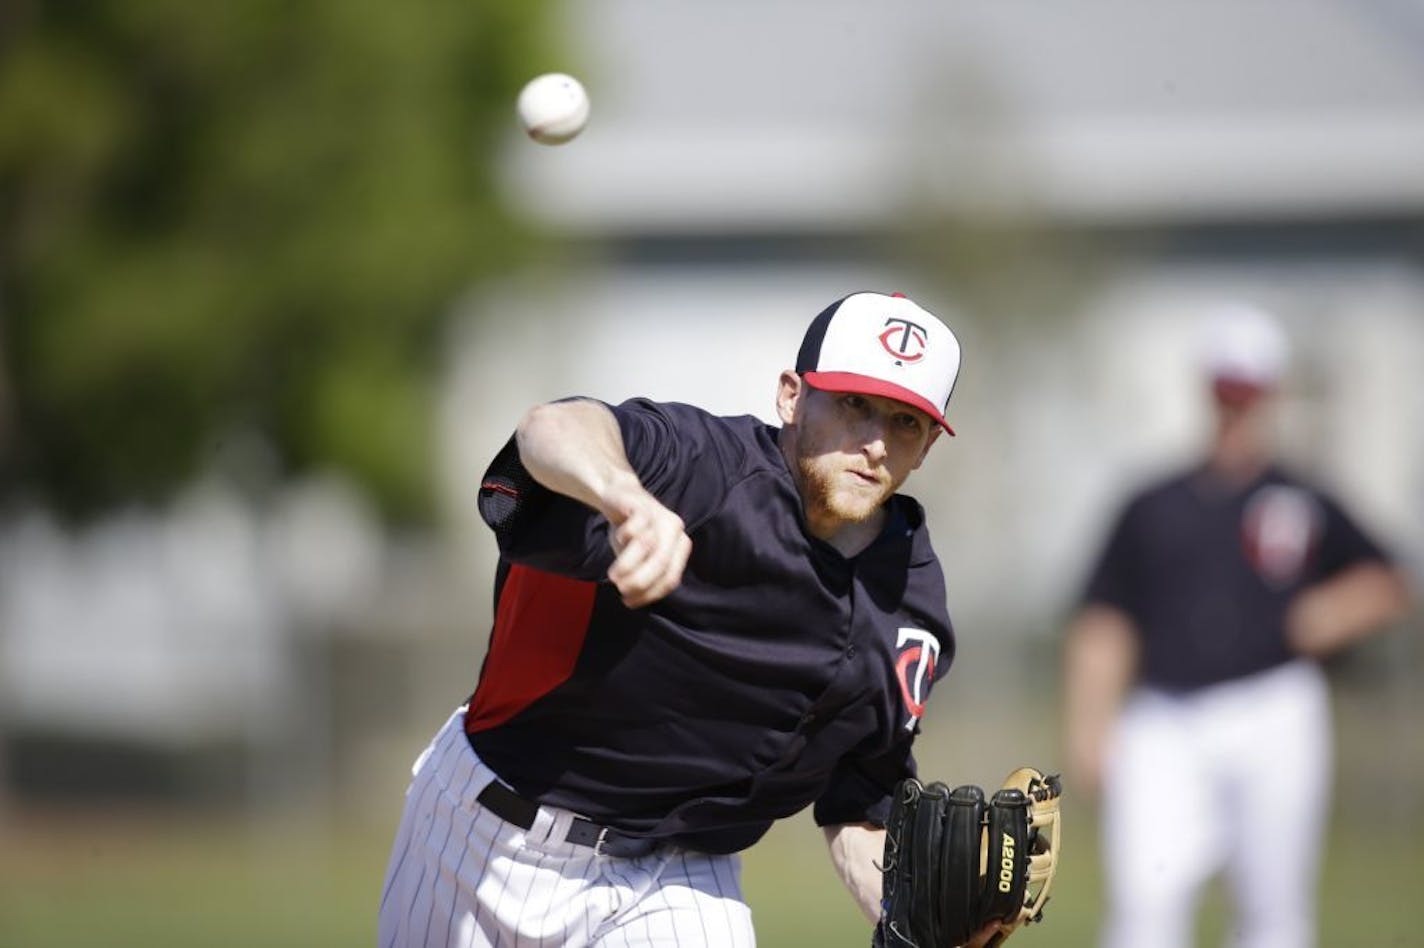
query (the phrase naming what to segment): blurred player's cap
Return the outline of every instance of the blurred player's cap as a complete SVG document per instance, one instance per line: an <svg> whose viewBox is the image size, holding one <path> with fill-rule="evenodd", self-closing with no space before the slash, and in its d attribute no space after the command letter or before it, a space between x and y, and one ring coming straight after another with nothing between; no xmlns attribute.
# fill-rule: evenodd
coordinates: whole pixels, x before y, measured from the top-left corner
<svg viewBox="0 0 1424 948"><path fill-rule="evenodd" d="M961 353L957 338L943 322L901 294L863 292L847 296L826 308L811 322L798 353L796 370L810 386L820 390L881 396L904 402L928 414L951 435L955 434L944 416L959 372Z"/></svg>
<svg viewBox="0 0 1424 948"><path fill-rule="evenodd" d="M1203 326L1202 361L1218 398L1227 401L1246 401L1274 389L1285 371L1288 354L1287 338L1278 321L1266 311L1250 304L1235 302L1220 305L1207 315Z"/></svg>

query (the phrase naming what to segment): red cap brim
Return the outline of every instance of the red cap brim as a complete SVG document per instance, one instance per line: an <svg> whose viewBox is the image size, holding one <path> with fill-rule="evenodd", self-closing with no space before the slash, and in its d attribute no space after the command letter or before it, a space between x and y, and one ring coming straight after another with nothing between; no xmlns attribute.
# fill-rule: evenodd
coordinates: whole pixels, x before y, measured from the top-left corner
<svg viewBox="0 0 1424 948"><path fill-rule="evenodd" d="M886 397L909 405L925 413L951 436L956 435L939 409L922 396L904 387L876 378L848 372L806 372L801 375L806 383L819 390L837 392L846 392Z"/></svg>

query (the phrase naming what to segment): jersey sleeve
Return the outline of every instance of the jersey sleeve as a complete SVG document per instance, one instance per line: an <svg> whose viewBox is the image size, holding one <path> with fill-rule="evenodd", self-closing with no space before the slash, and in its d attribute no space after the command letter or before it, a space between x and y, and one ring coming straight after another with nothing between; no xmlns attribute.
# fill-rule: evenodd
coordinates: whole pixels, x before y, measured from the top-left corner
<svg viewBox="0 0 1424 948"><path fill-rule="evenodd" d="M495 534L503 559L577 579L596 580L603 578L613 561L606 519L594 509L542 486L531 476L521 461L513 436L495 457L482 479L479 494L479 513ZM719 420L695 407L636 399L609 408L618 423L628 461L643 484L659 500L682 517L689 530L716 509L726 492L726 467L736 462L735 440L719 429Z"/></svg>
<svg viewBox="0 0 1424 948"><path fill-rule="evenodd" d="M1127 507L1120 512L1086 581L1081 597L1081 605L1108 605L1130 613L1134 606L1132 591L1135 587L1134 571L1138 563L1138 555L1135 546L1135 504Z"/></svg>
<svg viewBox="0 0 1424 948"><path fill-rule="evenodd" d="M598 580L606 573L614 558L607 540L607 521L589 507L540 485L522 464L513 435L490 464L480 483L478 506L482 518L494 533L503 560L582 580Z"/></svg>
<svg viewBox="0 0 1424 948"><path fill-rule="evenodd" d="M888 817L895 786L901 779L917 776L917 766L911 750L911 743L907 740L898 744L884 755L872 758L844 757L834 770L826 788L814 804L814 820L820 826L866 822L883 827Z"/></svg>
<svg viewBox="0 0 1424 948"><path fill-rule="evenodd" d="M1317 571L1320 578L1327 578L1353 566L1373 562L1390 564L1393 560L1392 555L1362 529L1340 504L1328 496L1321 494L1318 498L1323 516Z"/></svg>
<svg viewBox="0 0 1424 948"><path fill-rule="evenodd" d="M658 500L681 516L690 531L721 505L735 470L740 466L744 449L728 430L724 421L694 406L676 403L659 403L644 399L633 399L611 408L620 427L627 459L642 483Z"/></svg>

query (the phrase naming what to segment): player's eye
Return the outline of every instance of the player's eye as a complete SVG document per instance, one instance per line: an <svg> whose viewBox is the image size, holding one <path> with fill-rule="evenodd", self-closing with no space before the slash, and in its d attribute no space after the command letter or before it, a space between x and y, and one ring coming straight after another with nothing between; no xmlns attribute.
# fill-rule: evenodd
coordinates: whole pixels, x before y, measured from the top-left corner
<svg viewBox="0 0 1424 948"><path fill-rule="evenodd" d="M869 406L869 401L864 397L857 394L844 394L841 400L841 404L848 409L857 412L865 411Z"/></svg>
<svg viewBox="0 0 1424 948"><path fill-rule="evenodd" d="M920 432L923 428L922 420L918 416L907 412L896 413L894 420L897 426L904 431L916 433Z"/></svg>

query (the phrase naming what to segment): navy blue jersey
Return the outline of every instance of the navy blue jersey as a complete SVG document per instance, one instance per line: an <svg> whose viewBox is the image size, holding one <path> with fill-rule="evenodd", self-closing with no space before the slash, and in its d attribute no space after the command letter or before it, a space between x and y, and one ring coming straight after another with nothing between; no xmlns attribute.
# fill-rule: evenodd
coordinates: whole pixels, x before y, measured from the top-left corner
<svg viewBox="0 0 1424 948"><path fill-rule="evenodd" d="M883 822L894 783L915 773L911 745L931 687L947 670L955 652L941 569L929 541L920 504L900 494L890 499L886 530L867 549L850 559L807 533L799 494L777 443L778 431L753 417L719 418L691 406L635 400L613 407L631 464L647 489L684 519L693 549L679 589L651 606L630 611L604 576L613 559L602 515L532 482L511 442L495 460L481 487L481 511L497 535L501 556L491 645L465 721L471 744L496 773L523 795L575 811L629 834L655 837L714 854L738 851L754 843L777 820L814 803L818 823Z"/></svg>
<svg viewBox="0 0 1424 948"><path fill-rule="evenodd" d="M1084 601L1118 607L1132 619L1141 644L1139 679L1145 684L1171 690L1193 689L1263 671L1294 658L1285 639L1284 620L1290 601L1302 589L1360 563L1387 558L1379 546L1360 529L1331 497L1274 467L1243 488L1229 488L1198 467L1146 490L1127 503L1087 584Z"/></svg>

